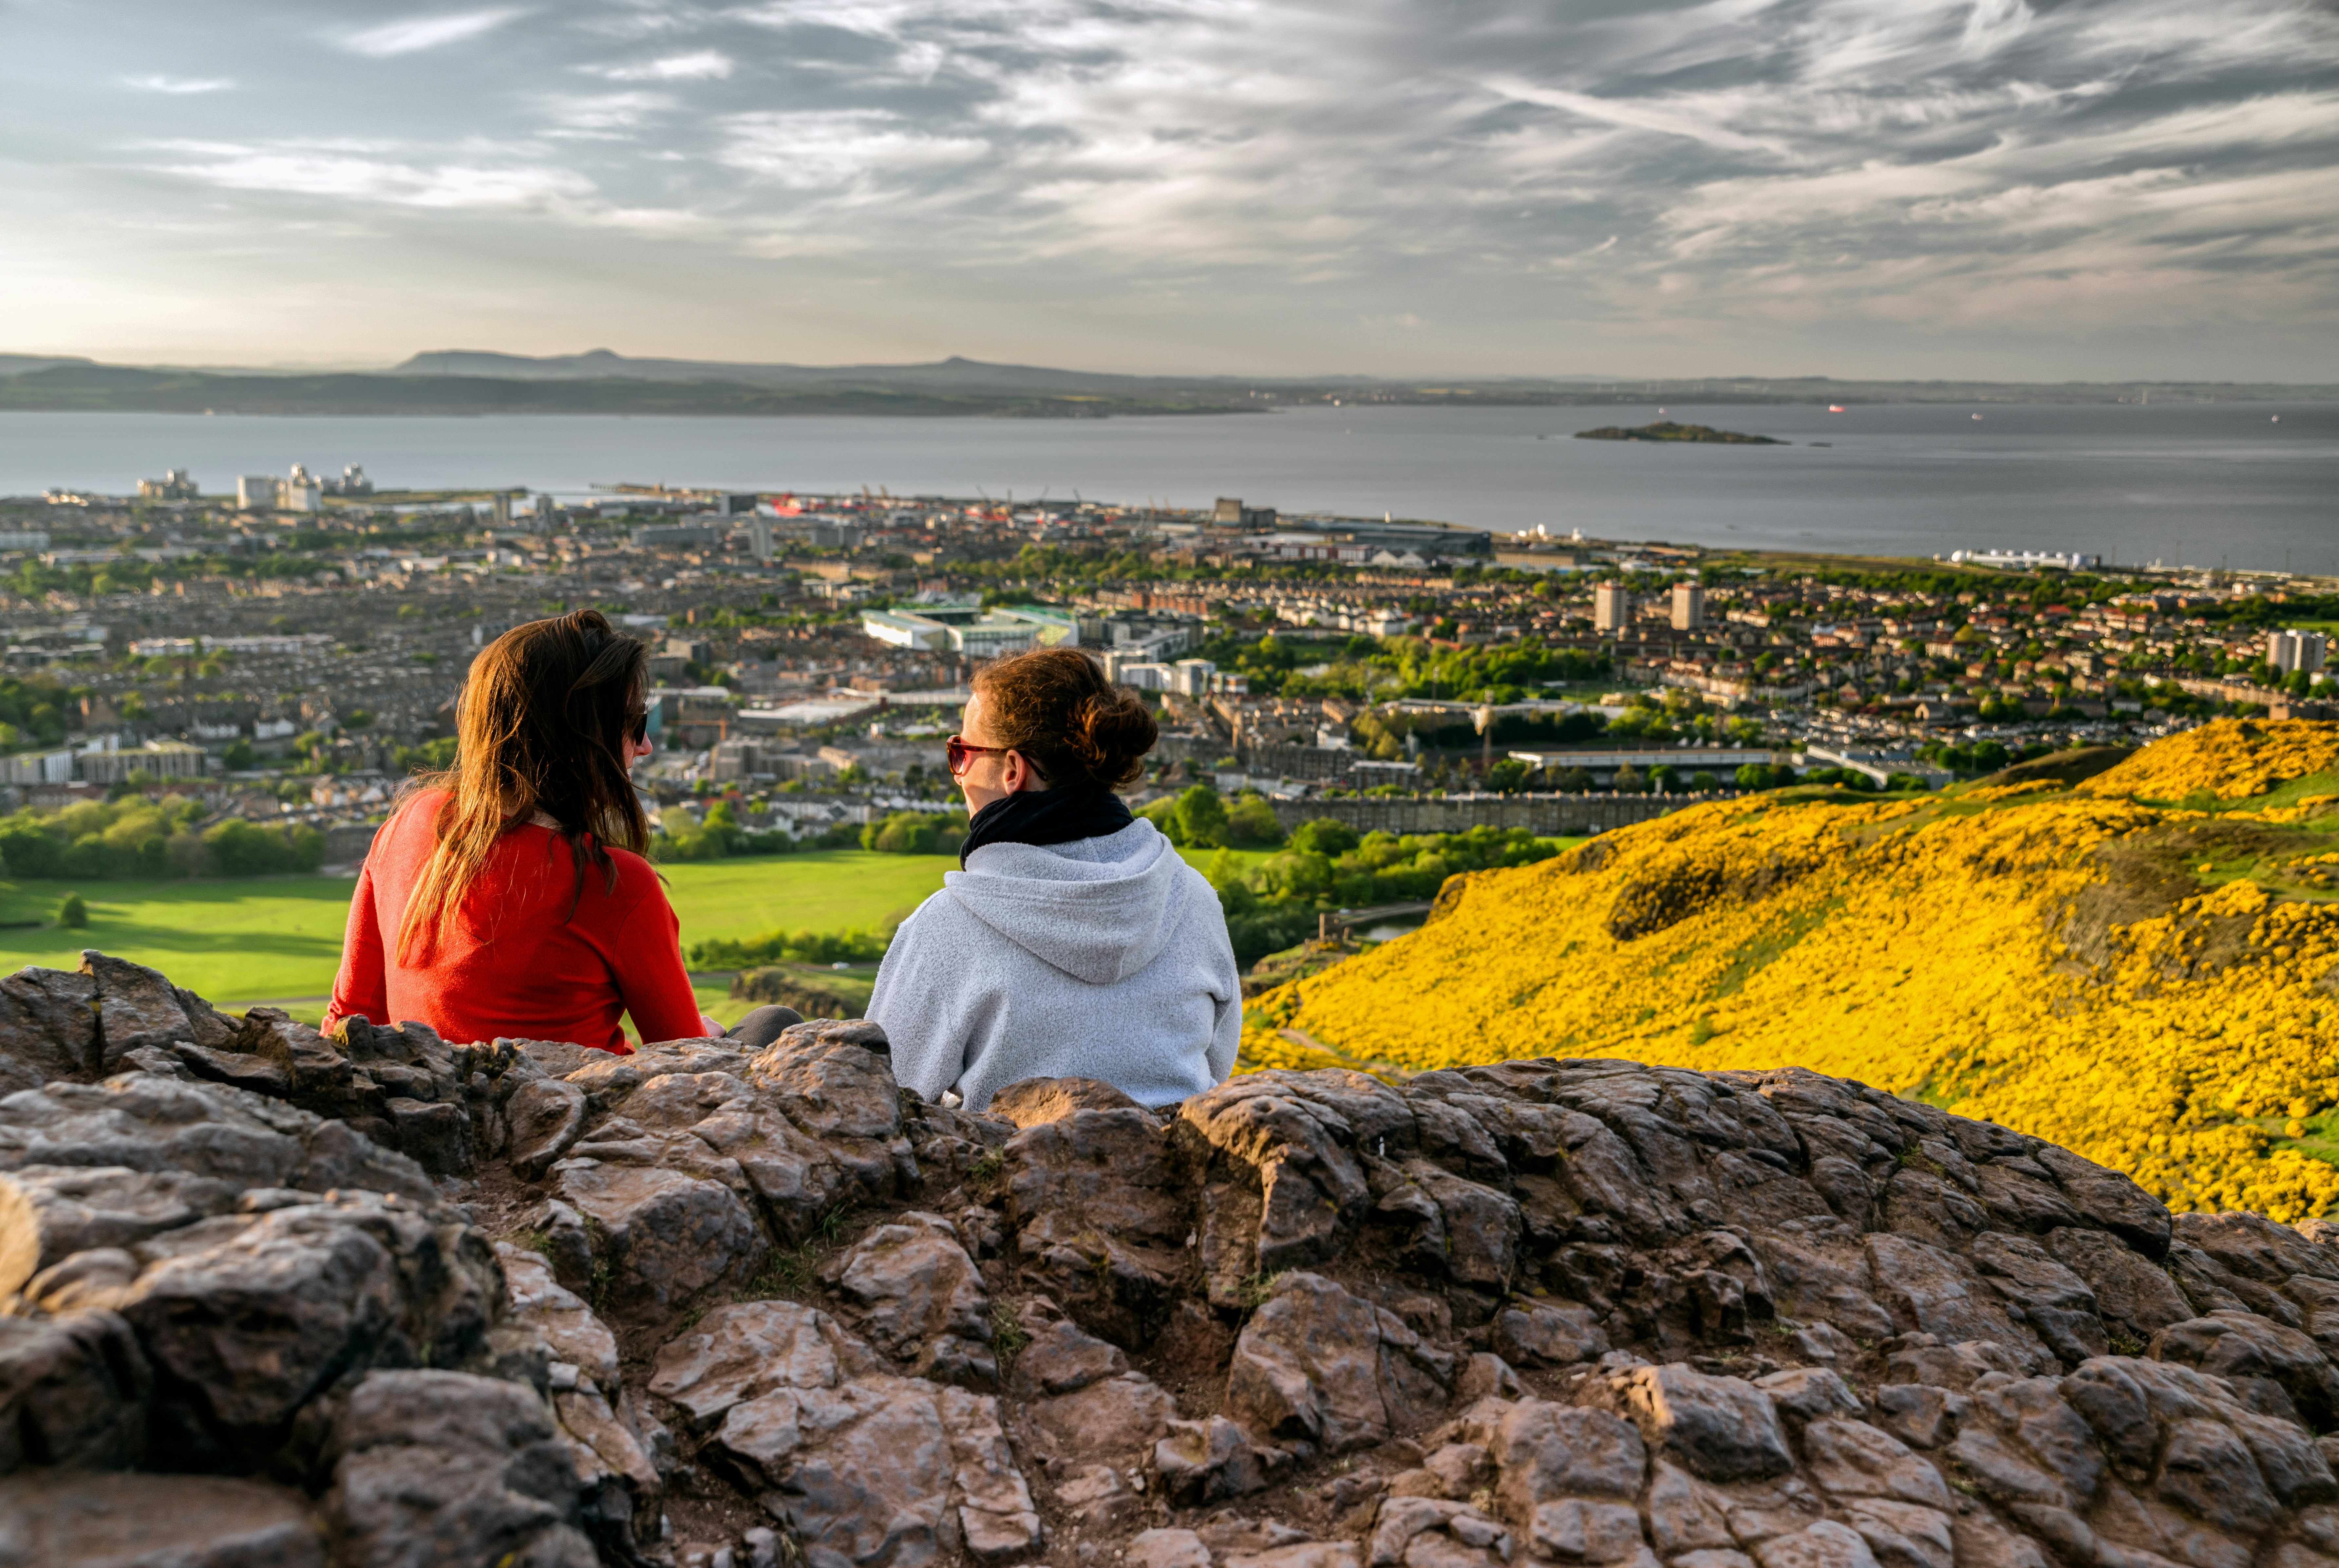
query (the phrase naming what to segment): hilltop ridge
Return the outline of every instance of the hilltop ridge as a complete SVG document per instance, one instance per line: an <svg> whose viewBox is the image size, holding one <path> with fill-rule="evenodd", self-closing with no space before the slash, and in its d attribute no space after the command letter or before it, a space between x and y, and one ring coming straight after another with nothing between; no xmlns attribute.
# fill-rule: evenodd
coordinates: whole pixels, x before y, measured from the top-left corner
<svg viewBox="0 0 2339 1568"><path fill-rule="evenodd" d="M426 350L383 370L111 365L73 356L0 355L0 409L278 414L556 413L738 415L938 413L1077 416L1125 413L1245 413L1320 403L1496 407L1692 403L1762 405L1829 403L2107 404L2127 402L2146 390L2160 404L2251 401L2339 402L2339 386L2227 382L2025 383L1800 378L1385 377L1335 373L1263 375L1091 371L950 357L932 361L822 365L627 356L607 349L539 356L481 350Z"/></svg>
<svg viewBox="0 0 2339 1568"><path fill-rule="evenodd" d="M1791 789L1703 805L1611 833L1539 866L1455 878L1423 931L1261 998L1248 1038L1253 1060L1294 1064L1345 1060L1425 1070L1553 1050L1741 1071L1792 1064L1856 1078L2056 1141L2126 1172L2179 1208L2256 1208L2290 1219L2339 1205L2339 1077L2328 1050L2339 993L2339 723L2222 721L2162 741L2084 779L1988 780L1930 795L1884 800L1835 789Z"/></svg>
<svg viewBox="0 0 2339 1568"><path fill-rule="evenodd" d="M1181 382L1168 379L983 362L958 356L928 362L821 366L631 357L601 348L578 354L534 357L484 350L432 350L416 354L384 372L391 375L490 377L517 380L624 380L736 382L749 385L806 386L832 383L873 384L957 390L1063 391L1098 390L1150 391Z"/></svg>

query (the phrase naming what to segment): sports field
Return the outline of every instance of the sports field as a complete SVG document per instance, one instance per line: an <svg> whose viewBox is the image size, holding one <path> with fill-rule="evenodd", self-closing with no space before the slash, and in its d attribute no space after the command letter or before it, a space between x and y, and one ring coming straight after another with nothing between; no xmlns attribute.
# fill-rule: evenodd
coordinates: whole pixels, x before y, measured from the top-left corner
<svg viewBox="0 0 2339 1568"><path fill-rule="evenodd" d="M157 969L222 1007L271 1001L313 1019L332 986L354 878L314 876L199 881L0 882L0 973L29 964L74 969L84 948L95 948ZM876 928L890 924L939 887L956 859L942 855L908 856L850 849L663 866L686 944L715 937L744 938L773 930ZM90 920L84 930L59 929L52 917L67 892L82 893ZM1205 865L1215 852L1197 851L1187 858ZM1259 855L1237 852L1247 863Z"/></svg>

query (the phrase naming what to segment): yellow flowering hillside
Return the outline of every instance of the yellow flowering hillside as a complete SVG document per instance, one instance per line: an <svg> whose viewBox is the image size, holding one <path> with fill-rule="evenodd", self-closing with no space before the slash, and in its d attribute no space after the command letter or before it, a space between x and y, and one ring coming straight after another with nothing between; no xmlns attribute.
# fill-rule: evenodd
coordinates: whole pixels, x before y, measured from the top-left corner
<svg viewBox="0 0 2339 1568"><path fill-rule="evenodd" d="M2264 724L2219 722L2142 750L2085 785L2088 793L2178 801L2203 791L2224 800L2245 799L2265 794L2284 783L2339 768L2339 725L2301 720Z"/></svg>
<svg viewBox="0 0 2339 1568"><path fill-rule="evenodd" d="M1709 1070L1801 1064L2008 1124L2125 1170L2180 1208L2252 1208L2290 1220L2339 1205L2339 724L2225 722L2161 742L2073 789L2052 780L1895 798L1811 788L1704 805L1603 837L1548 863L1453 879L1424 930L1259 999L1246 1040L1250 1061L1316 1064L1327 1053L1416 1070L1526 1056L1612 1055Z"/></svg>

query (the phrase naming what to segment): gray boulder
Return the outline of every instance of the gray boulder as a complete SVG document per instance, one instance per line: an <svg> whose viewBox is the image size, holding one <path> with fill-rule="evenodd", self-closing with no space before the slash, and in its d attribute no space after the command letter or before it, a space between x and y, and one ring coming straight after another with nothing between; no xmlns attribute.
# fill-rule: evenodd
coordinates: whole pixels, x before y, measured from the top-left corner
<svg viewBox="0 0 2339 1568"><path fill-rule="evenodd" d="M56 1080L86 1080L99 1076L99 1050L95 1009L96 983L91 975L28 967L0 980L0 1097Z"/></svg>
<svg viewBox="0 0 2339 1568"><path fill-rule="evenodd" d="M1019 1262L1035 1286L1090 1332L1125 1346L1142 1346L1162 1328L1189 1277L1187 1241L1198 1224L1193 1195L1181 1177L1169 1130L1150 1113L1134 1107L1060 1106L1061 1113L1031 1120L1005 1143L1006 1211Z"/></svg>
<svg viewBox="0 0 2339 1568"><path fill-rule="evenodd" d="M1329 1455L1378 1445L1404 1428L1421 1423L1442 1407L1458 1366L1454 1356L1432 1346L1392 1313L1363 1300L1320 1276L1297 1271L1281 1277L1271 1298L1252 1316L1237 1344L1227 1386L1228 1411L1261 1439L1280 1445L1304 1443Z"/></svg>
<svg viewBox="0 0 2339 1568"><path fill-rule="evenodd" d="M733 1406L713 1440L715 1448L773 1514L786 1524L814 1568L924 1558L961 1551L981 1562L1002 1562L1033 1549L1043 1538L1041 1525L1000 1425L995 1398L919 1380L875 1375L823 1389L778 1391Z"/></svg>
<svg viewBox="0 0 2339 1568"><path fill-rule="evenodd" d="M822 1279L861 1307L859 1331L877 1350L899 1361L909 1362L919 1375L983 1388L996 1382L996 1366L990 1350L989 1302L979 1273L950 1222L935 1215L912 1211L896 1222L873 1228L822 1270Z"/></svg>
<svg viewBox="0 0 2339 1568"><path fill-rule="evenodd" d="M1610 1349L1608 1338L1589 1309L1577 1304L1529 1303L1503 1311L1494 1322L1493 1341L1495 1351L1515 1366L1565 1366L1594 1359Z"/></svg>
<svg viewBox="0 0 2339 1568"><path fill-rule="evenodd" d="M604 1146L586 1145L554 1169L561 1198L586 1218L593 1238L596 1273L607 1277L607 1304L612 1310L658 1313L677 1308L709 1289L743 1285L762 1265L769 1247L753 1215L730 1186L656 1164L657 1153L629 1150L624 1159L598 1159L582 1151Z"/></svg>
<svg viewBox="0 0 2339 1568"><path fill-rule="evenodd" d="M751 1301L716 1308L658 1351L647 1390L678 1407L694 1425L703 1427L720 1422L734 1405L781 1389L831 1389L852 1378L876 1374L883 1365L864 1343L845 1333L828 1315L790 1301Z"/></svg>
<svg viewBox="0 0 2339 1568"><path fill-rule="evenodd" d="M584 1090L555 1078L531 1080L518 1089L505 1107L509 1133L508 1159L513 1171L529 1180L540 1179L551 1164L566 1154L583 1130L587 1104Z"/></svg>
<svg viewBox="0 0 2339 1568"><path fill-rule="evenodd" d="M1795 1464L1776 1417L1776 1407L1766 1393L1740 1378L1704 1375L1681 1365L1641 1368L1629 1375L1624 1395L1647 1443L1695 1474L1712 1481L1757 1480L1787 1474Z"/></svg>
<svg viewBox="0 0 2339 1568"><path fill-rule="evenodd" d="M495 1249L505 1277L510 1303L511 1321L528 1327L542 1339L558 1364L569 1366L600 1389L612 1394L620 1388L618 1350L614 1336L584 1300L558 1283L548 1260L539 1254L498 1242Z"/></svg>
<svg viewBox="0 0 2339 1568"><path fill-rule="evenodd" d="M1066 1320L1047 1316L1051 1304L1037 1301L1026 1309L1020 1327L1031 1340L1015 1357L1012 1393L1021 1411L1018 1447L1036 1464L1057 1504L1087 1527L1108 1526L1141 1518L1147 1484L1143 1473L1150 1459L1164 1489L1173 1499L1207 1490L1214 1497L1239 1495L1258 1486L1232 1486L1219 1479L1187 1483L1189 1445L1181 1440L1161 1448L1165 1440L1197 1425L1179 1420L1176 1400L1150 1378L1131 1369L1122 1351ZM1209 1425L1229 1428L1239 1439L1239 1429L1218 1416ZM1249 1454L1248 1439L1225 1445ZM1202 1451L1199 1468L1209 1471L1213 1461Z"/></svg>
<svg viewBox="0 0 2339 1568"><path fill-rule="evenodd" d="M360 1136L347 1122L327 1119L248 1090L134 1072L101 1084L54 1082L0 1100L0 1172L43 1167L107 1168L218 1181L232 1188L297 1188L321 1193L338 1188L395 1194L421 1205L438 1201L439 1190L418 1164Z"/></svg>
<svg viewBox="0 0 2339 1568"><path fill-rule="evenodd" d="M488 1335L503 1308L503 1286L483 1238L464 1226L441 1223L383 1194L350 1193L322 1200L206 1219L124 1249L118 1277L81 1286L82 1304L114 1311L128 1324L157 1376L153 1418L178 1464L256 1465L286 1438L295 1416L354 1368L416 1366L428 1358L451 1366L488 1352Z"/></svg>
<svg viewBox="0 0 2339 1568"><path fill-rule="evenodd" d="M370 1373L352 1389L327 1448L333 1484L323 1504L335 1546L335 1568L419 1568L438 1564L528 1564L531 1568L597 1568L599 1560L584 1529L586 1498L571 1452L541 1399L526 1388L502 1381L447 1372L401 1371Z"/></svg>
<svg viewBox="0 0 2339 1568"><path fill-rule="evenodd" d="M44 1319L0 1317L0 1475L25 1466L54 1466L76 1470L115 1470L134 1467L145 1458L153 1378L130 1326L113 1312L84 1309Z"/></svg>
<svg viewBox="0 0 2339 1568"><path fill-rule="evenodd" d="M1007 1442L996 1399L954 1387L875 1372L873 1353L820 1314L783 1303L746 1303L708 1316L696 1330L664 1347L650 1387L715 1428L706 1451L790 1531L814 1568L920 1561L961 1551L984 1563L1012 1559L1041 1544L1043 1532L1026 1482Z"/></svg>

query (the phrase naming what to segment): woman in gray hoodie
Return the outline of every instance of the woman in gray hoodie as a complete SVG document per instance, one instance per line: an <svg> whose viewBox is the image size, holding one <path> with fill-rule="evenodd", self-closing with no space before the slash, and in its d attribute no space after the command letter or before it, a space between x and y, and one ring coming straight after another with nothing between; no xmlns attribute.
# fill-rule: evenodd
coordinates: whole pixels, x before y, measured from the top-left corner
<svg viewBox="0 0 2339 1568"><path fill-rule="evenodd" d="M1136 782L1159 732L1135 692L1110 685L1093 659L1075 649L1039 649L1002 660L978 674L948 759L972 814L958 870L898 928L876 981L867 1015L887 1031L897 1080L931 1100L954 1090L968 1109L982 1109L1002 1087L1032 1077L1088 1077L1112 1084L1145 1106L1164 1106L1222 1082L1232 1069L1241 1030L1240 979L1215 892L1150 823L1133 817L1113 791Z"/></svg>

